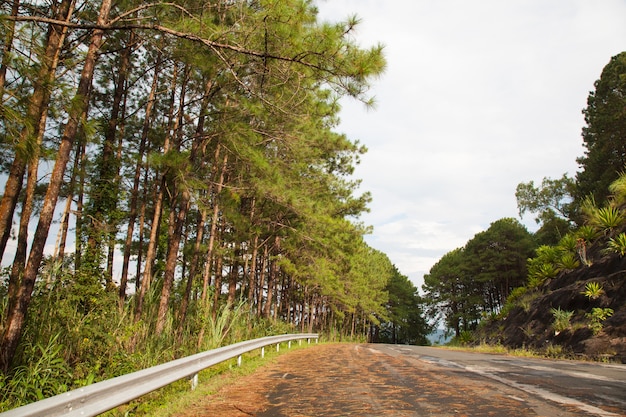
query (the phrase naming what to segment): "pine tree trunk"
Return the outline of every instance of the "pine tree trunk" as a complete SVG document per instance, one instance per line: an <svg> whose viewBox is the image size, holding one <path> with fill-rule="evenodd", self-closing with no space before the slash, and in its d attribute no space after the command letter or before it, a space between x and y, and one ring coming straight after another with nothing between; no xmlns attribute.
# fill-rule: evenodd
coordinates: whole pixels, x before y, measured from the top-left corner
<svg viewBox="0 0 626 417"><path fill-rule="evenodd" d="M194 279L198 273L199 266L200 250L202 244L206 219L206 212L202 210L198 212L196 224L196 237L194 245L194 249L187 279L185 290L181 304L179 315L178 334L180 336L182 335L192 291Z"/></svg>
<svg viewBox="0 0 626 417"><path fill-rule="evenodd" d="M233 256L233 260L230 271L229 278L228 294L227 303L231 307L234 303L236 295L236 289L239 276L239 270L240 244L236 242Z"/></svg>
<svg viewBox="0 0 626 417"><path fill-rule="evenodd" d="M35 133L37 137L36 145L28 163L28 169L27 184L24 197L20 219L17 247L9 278L9 282L7 291L8 295L7 311L9 311L15 304L21 277L25 267L26 262L28 238L28 227L33 209L35 195L35 191L38 179L38 173L40 152L39 150L43 141L44 133L47 120L47 112L42 110L47 109L50 99L50 92L45 89L41 104L41 111L39 115L39 119ZM57 48L53 57L45 57L53 59L49 62L49 73L54 74L58 66L59 57L61 48ZM67 32L67 28L63 28L60 32L60 37L52 42L63 45ZM73 7L68 10L62 9L61 12L67 13L67 21L73 12Z"/></svg>
<svg viewBox="0 0 626 417"><path fill-rule="evenodd" d="M10 55L12 48L14 38L15 30L15 21L7 21L7 32L6 36L4 40L4 45L2 53L2 61L0 65L0 100L1 102L4 94L4 87L6 80L6 73L9 63ZM11 16L15 17L18 15L20 2L18 0L14 0L12 5Z"/></svg>
<svg viewBox="0 0 626 417"><path fill-rule="evenodd" d="M248 303L251 310L254 305L255 301L256 287L257 273L256 268L257 270L258 244L259 236L255 234L252 244L252 250L248 281L249 281L248 292Z"/></svg>
<svg viewBox="0 0 626 417"><path fill-rule="evenodd" d="M185 189L181 194L178 213L174 210L171 211L171 232L169 236L168 246L166 258L162 289L156 323L155 330L156 335L160 335L164 328L166 322L169 303L172 289L182 233L190 203L190 193Z"/></svg>
<svg viewBox="0 0 626 417"><path fill-rule="evenodd" d="M152 117L158 85L158 81L161 62L161 54L159 54L156 63L151 87L146 106L142 130L133 180L133 186L131 192L131 199L129 205L129 216L123 254L121 278L119 292L120 310L123 306L126 296L132 241L134 231L135 223L138 213L139 188L141 176L141 172L144 165L143 159L146 151L146 144L150 128L150 122ZM139 275L137 275L137 280L139 283Z"/></svg>
<svg viewBox="0 0 626 417"><path fill-rule="evenodd" d="M269 257L268 250L268 245L264 242L264 252L262 260L261 265L257 290L257 316L261 317L263 313L263 293L265 282L265 278L267 271Z"/></svg>
<svg viewBox="0 0 626 417"><path fill-rule="evenodd" d="M217 255L215 262L215 279L214 286L213 303L211 313L213 320L215 321L217 317L217 313L219 308L219 300L221 296L222 281L223 257L222 255Z"/></svg>
<svg viewBox="0 0 626 417"><path fill-rule="evenodd" d="M51 25L48 34L45 54L42 60L40 68L29 105L27 113L27 122L21 132L18 144L24 144L36 138L38 134L37 130L43 114L47 112L46 99L49 95L48 86L53 84L55 76L56 62L64 41L66 30L60 27ZM28 161L33 158L33 155L26 155L18 150L11 165L3 194L0 203L0 259L2 259L11 230L13 217L22 187ZM56 18L60 20L69 20L73 12L72 0L63 0L59 7Z"/></svg>
<svg viewBox="0 0 626 417"><path fill-rule="evenodd" d="M203 276L203 286L201 298L202 302L206 302L209 282L210 278L210 268L212 261L216 235L219 218L219 203L218 196L221 192L224 185L228 158L228 154L225 154L223 159L217 184L213 193L213 211L211 221L211 226L207 250L206 264ZM215 157L214 159L217 163L220 153L221 147L218 142L215 152ZM217 277L218 272L216 269L215 273Z"/></svg>
<svg viewBox="0 0 626 417"><path fill-rule="evenodd" d="M56 160L40 214L29 257L18 293L16 306L9 312L7 319L4 333L0 342L0 368L6 372L9 367L15 352L25 324L26 315L31 299L38 270L42 260L46 241L61 187L65 170L80 122L89 101L89 92L93 77L98 51L103 41L103 30L95 29L92 34L80 79L76 93L77 103L68 116L68 120L63 133ZM97 21L97 25L106 25L111 7L111 0L103 0Z"/></svg>
<svg viewBox="0 0 626 417"><path fill-rule="evenodd" d="M277 268L276 261L272 260L270 262L270 268L268 278L268 286L267 295L264 312L264 317L269 319L271 316L273 298L276 280ZM280 240L277 235L275 238L275 243L274 247L278 253L279 252Z"/></svg>
<svg viewBox="0 0 626 417"><path fill-rule="evenodd" d="M136 297L135 321L140 320L143 310L143 304L146 293L150 286L152 278L152 269L156 256L158 240L157 235L161 219L164 195L167 184L167 171L161 174L160 185L155 200L153 218L146 256L144 271L141 280L140 290ZM171 132L171 127L173 119L175 103L175 95L178 71L177 65L174 65L171 86L171 91L170 106L168 118L170 122L170 127L167 132ZM171 135L167 133L163 147L163 154L166 154L170 148Z"/></svg>

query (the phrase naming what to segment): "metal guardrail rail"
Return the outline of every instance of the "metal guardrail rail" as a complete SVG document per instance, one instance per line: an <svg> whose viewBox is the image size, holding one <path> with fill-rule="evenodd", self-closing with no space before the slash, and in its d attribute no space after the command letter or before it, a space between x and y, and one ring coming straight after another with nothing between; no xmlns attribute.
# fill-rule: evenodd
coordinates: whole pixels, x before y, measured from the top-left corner
<svg viewBox="0 0 626 417"><path fill-rule="evenodd" d="M139 371L117 377L64 393L30 404L15 409L0 413L0 417L18 417L95 416L116 407L127 403L146 394L184 378L190 378L192 382L192 390L196 386L198 373L207 368L230 359L238 357L238 364L241 364L241 355L260 348L264 356L264 347L274 345L278 351L281 343L307 339L309 343L311 339L318 340L318 334L288 334L277 336L271 336L238 343L192 355Z"/></svg>

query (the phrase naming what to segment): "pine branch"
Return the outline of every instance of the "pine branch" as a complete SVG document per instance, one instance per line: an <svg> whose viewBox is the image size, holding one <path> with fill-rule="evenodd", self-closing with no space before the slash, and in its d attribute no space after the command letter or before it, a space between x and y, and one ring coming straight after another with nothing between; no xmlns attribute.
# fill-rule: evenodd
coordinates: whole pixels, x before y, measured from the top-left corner
<svg viewBox="0 0 626 417"><path fill-rule="evenodd" d="M45 17L37 16L4 16L4 19L19 22L32 22L49 24L74 29L97 30L109 31L116 30L150 30L159 32L179 38L201 43L212 48L231 51L245 55L252 56L264 59L273 59L286 62L295 63L314 69L334 75L333 71L316 64L305 61L304 57L315 53L312 52L302 52L292 57L272 54L267 52L261 52L244 48L239 46L222 43L203 38L192 33L178 31L159 24L127 24L119 25L113 24L120 19L116 19L107 24L103 25L93 24L73 23Z"/></svg>

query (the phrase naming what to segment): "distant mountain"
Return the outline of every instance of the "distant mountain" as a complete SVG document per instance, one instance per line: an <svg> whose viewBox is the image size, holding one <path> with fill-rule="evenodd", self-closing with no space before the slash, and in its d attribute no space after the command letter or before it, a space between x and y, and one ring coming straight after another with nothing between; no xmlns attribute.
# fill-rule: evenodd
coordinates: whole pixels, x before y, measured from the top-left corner
<svg viewBox="0 0 626 417"><path fill-rule="evenodd" d="M434 330L431 334L427 335L428 340L429 340L432 345L443 345L450 341L452 337L453 336L446 334L446 329L441 329L439 328Z"/></svg>

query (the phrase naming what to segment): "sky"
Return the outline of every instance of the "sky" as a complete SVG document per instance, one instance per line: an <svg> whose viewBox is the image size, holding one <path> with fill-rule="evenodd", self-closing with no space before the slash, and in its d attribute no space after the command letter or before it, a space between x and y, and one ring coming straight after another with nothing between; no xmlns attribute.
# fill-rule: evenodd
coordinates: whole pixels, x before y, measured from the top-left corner
<svg viewBox="0 0 626 417"><path fill-rule="evenodd" d="M320 20L335 22L356 14L362 20L353 36L361 47L383 44L387 63L386 72L372 83L371 95L376 99L376 109L367 109L361 102L342 100L341 122L337 130L367 146L369 150L355 171L355 177L362 179L361 190L372 192L371 211L360 218L364 223L373 226L374 232L365 238L369 245L383 252L420 289L424 275L447 252L463 246L477 233L487 229L492 222L505 217L517 218L532 231L536 230L533 215L519 219L514 191L519 183L533 181L538 185L544 177L559 178L566 172L572 178L578 169L576 158L585 154L580 132L585 124L582 111L597 79L612 56L626 50L626 0L317 0Z"/></svg>

